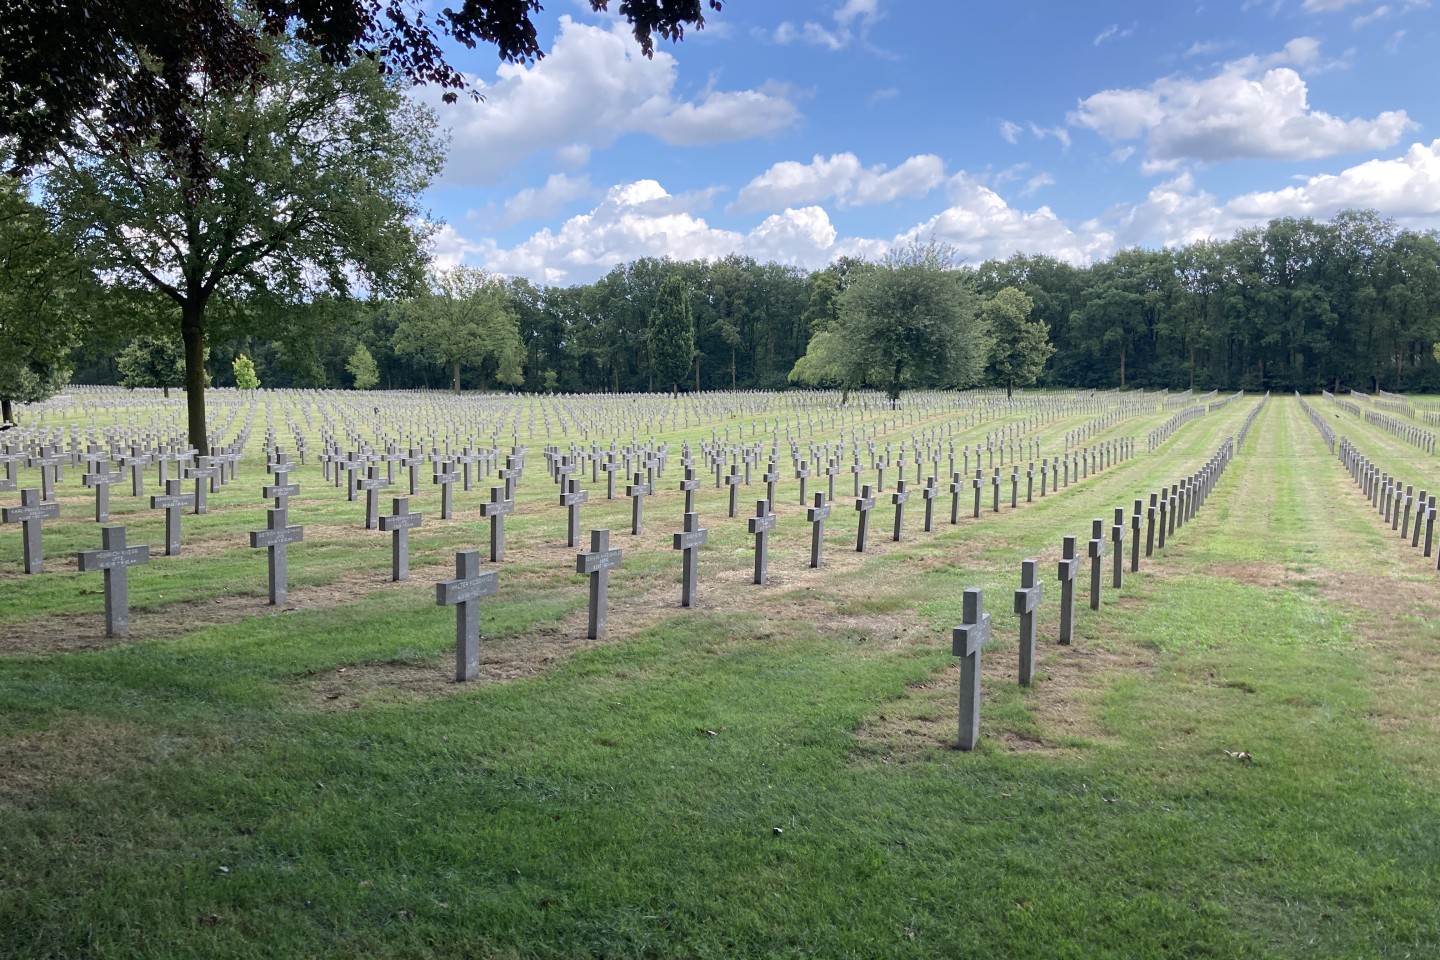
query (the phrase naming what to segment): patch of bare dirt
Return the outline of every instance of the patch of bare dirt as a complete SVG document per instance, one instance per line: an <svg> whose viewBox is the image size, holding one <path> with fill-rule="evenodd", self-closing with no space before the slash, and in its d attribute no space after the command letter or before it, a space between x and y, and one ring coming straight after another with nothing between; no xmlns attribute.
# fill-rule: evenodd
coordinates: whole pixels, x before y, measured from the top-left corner
<svg viewBox="0 0 1440 960"><path fill-rule="evenodd" d="M20 733L0 740L0 769L4 769L4 776L0 776L0 805L13 805L61 783L83 780L91 782L109 780L126 767L141 738L137 729L129 724L106 722L72 713L59 719L46 730Z"/></svg>

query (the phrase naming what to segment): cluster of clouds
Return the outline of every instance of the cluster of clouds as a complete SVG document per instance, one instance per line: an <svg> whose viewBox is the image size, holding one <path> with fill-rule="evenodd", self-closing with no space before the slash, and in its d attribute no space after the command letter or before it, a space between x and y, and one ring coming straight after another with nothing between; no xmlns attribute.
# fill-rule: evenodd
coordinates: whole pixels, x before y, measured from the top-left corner
<svg viewBox="0 0 1440 960"><path fill-rule="evenodd" d="M845 255L875 257L912 239L933 237L951 243L971 262L1028 250L1084 264L1124 246L1188 243L1284 215L1327 217L1348 207L1372 207L1407 224L1432 225L1440 216L1440 139L1401 145L1418 127L1404 110L1388 110L1371 117L1340 117L1312 107L1305 77L1345 64L1326 59L1314 38L1298 37L1273 54L1218 62L1198 73L1177 73L1138 87L1101 90L1079 100L1061 123L1000 121L999 136L1008 142L1052 138L1065 151L1081 136L1102 140L1116 165L1138 154L1140 174L1157 179L1142 199L1106 209L1087 221L1068 221L1031 199L1056 183L1053 172L1018 166L998 175L951 170L937 154L915 154L896 164L868 163L851 151L775 162L737 189L723 209L727 219L760 217L749 229L727 229L707 221L710 206L727 187L674 196L654 178L603 186L582 171L591 153L632 132L669 144L717 143L778 135L801 123L798 94L782 85L730 91L708 86L693 98L677 95L677 63L662 50L651 61L637 55L623 26L590 26L566 18L551 54L537 64L501 67L494 82L479 85L488 102L457 117L447 182L483 185L542 156L555 168L542 185L521 189L497 206L473 212L469 226L490 230L554 218L584 200L590 208L508 246L448 225L434 239L439 264L466 262L550 284L593 281L617 263L643 256L711 258L740 253L814 269ZM1391 154L1300 179L1281 189L1249 192L1222 200L1200 186L1196 173L1231 159L1305 161L1385 151ZM769 39L836 50L867 42L870 29L882 15L877 0L844 0L826 22L782 23ZM929 197L940 210L889 236L843 236L830 214L885 204L908 210ZM1423 1L1399 0L1400 8L1380 4L1355 17L1357 28ZM1308 13L1340 13L1363 0L1302 0ZM1185 56L1194 62L1220 51L1220 44L1196 43ZM1096 45L1124 38L1132 28L1115 25L1096 36Z"/></svg>

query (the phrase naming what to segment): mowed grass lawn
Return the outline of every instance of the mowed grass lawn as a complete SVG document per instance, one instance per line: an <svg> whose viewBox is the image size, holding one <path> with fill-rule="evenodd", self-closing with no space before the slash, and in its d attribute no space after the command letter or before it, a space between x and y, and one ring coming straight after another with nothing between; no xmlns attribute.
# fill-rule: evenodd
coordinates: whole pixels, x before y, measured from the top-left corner
<svg viewBox="0 0 1440 960"><path fill-rule="evenodd" d="M1064 533L1088 537L1089 521L1195 469L1255 405L1250 396L1182 428L1166 449L1015 513L922 536L916 506L910 539L812 580L791 574L770 588L716 582L703 610L652 609L644 627L502 683L415 683L418 674L443 676L454 620L422 591L377 593L344 604L216 624L172 637L71 654L0 656L0 955L19 957L1434 957L1440 954L1440 636L1434 568L1381 528L1292 398L1272 398L1200 517L1097 614L1083 609L1075 647L1056 648L1054 558ZM948 636L965 586L985 586L997 636L986 652L981 747L972 754L951 750L957 678ZM530 583L484 608L487 638L524 638L543 620L576 624L584 582ZM1037 685L1018 689L1010 598L1023 556L1041 557L1046 590ZM678 599L677 562L659 555L616 577L616 589L640 595L642 580ZM320 684L343 669L369 675L373 696L341 710ZM742 521L732 523L707 561L733 573L749 566ZM1401 452L1362 423L1349 436L1394 458ZM853 536L853 511L841 500L832 551ZM791 568L809 544L790 532ZM627 617L617 592L611 622Z"/></svg>

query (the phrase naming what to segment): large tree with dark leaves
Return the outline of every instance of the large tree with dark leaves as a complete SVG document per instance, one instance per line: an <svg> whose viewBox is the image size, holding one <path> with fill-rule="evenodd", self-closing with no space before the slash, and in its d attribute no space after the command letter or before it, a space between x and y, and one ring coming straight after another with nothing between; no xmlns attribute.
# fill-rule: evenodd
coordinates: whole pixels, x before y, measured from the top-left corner
<svg viewBox="0 0 1440 960"><path fill-rule="evenodd" d="M257 90L272 72L265 39L287 33L314 47L328 64L344 66L361 57L375 60L382 71L444 88L449 103L468 85L465 77L445 60L440 41L446 37L467 47L492 44L504 62L530 62L544 56L531 17L542 9L538 0L465 0L459 8L430 13L414 0L10 0L0 36L0 140L14 141L16 167L27 169L76 136L76 120L95 115L105 142L122 153L154 140L199 177L213 160L204 149L205 132L197 117L205 98ZM702 27L704 7L720 10L721 0L621 0L617 11L631 23L636 40L647 57L653 53L652 35L679 41L686 26ZM595 11L607 10L610 0L586 0Z"/></svg>

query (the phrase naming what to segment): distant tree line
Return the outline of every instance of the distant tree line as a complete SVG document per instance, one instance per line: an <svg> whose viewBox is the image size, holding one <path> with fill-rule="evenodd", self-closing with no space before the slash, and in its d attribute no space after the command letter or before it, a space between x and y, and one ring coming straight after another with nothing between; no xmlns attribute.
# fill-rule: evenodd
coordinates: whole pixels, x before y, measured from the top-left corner
<svg viewBox="0 0 1440 960"><path fill-rule="evenodd" d="M246 353L266 386L501 389L566 392L776 388L809 383L891 389L972 384L1271 390L1365 389L1440 391L1440 240L1435 233L1405 230L1369 211L1346 211L1328 222L1286 217L1230 238L1156 250L1126 249L1085 268L1027 253L955 269L933 244L887 264L844 258L816 272L735 255L713 261L643 258L616 267L595 283L555 288L463 270L444 273L413 299L308 303L289 321L264 327L292 331L289 337L242 337L212 345L215 383L227 386L234 357ZM75 378L83 382L117 382L113 347L96 345L75 355Z"/></svg>

